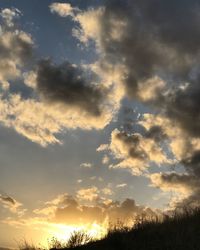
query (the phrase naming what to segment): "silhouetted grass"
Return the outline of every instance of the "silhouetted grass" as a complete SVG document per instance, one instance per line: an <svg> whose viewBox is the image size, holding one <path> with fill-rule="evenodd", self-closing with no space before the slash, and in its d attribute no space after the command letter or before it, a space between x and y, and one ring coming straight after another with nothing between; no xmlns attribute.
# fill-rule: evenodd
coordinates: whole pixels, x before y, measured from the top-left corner
<svg viewBox="0 0 200 250"><path fill-rule="evenodd" d="M52 238L50 242L49 243L49 249L53 250L62 249L70 249L84 245L88 244L88 243L93 241L93 238L91 236L84 232L80 231L76 231L72 233L68 241L66 242L61 242L55 238Z"/></svg>
<svg viewBox="0 0 200 250"><path fill-rule="evenodd" d="M18 246L20 250L40 250L38 249L43 250L37 247L32 243L27 242L29 241L23 240L22 242L18 243Z"/></svg>
<svg viewBox="0 0 200 250"><path fill-rule="evenodd" d="M118 225L111 228L108 233L104 239L95 241L80 232L74 233L67 244L63 245L55 244L52 249L56 250L60 249L65 250L65 249L82 250L200 250L200 209L186 210L178 213L174 212L174 214L169 216L163 216L162 219L154 217L150 220L142 217L137 220L133 228L127 228L122 225L120 226ZM32 248L29 249L24 248L20 250L36 250Z"/></svg>
<svg viewBox="0 0 200 250"><path fill-rule="evenodd" d="M181 213L175 213L171 216L165 216L161 219L155 217L150 220L144 218L140 218L136 223L134 227L130 229L125 227L117 228L112 230L108 232L107 236L103 239L99 241L93 242L83 246L72 249L88 250L86 249L93 250L144 250L200 250L200 209L195 210L186 210Z"/></svg>

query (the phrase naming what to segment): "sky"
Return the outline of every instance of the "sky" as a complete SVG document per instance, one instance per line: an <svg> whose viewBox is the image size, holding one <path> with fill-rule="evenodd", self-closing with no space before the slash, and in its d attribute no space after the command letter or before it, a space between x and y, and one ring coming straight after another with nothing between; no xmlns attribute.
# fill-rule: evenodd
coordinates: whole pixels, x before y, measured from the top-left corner
<svg viewBox="0 0 200 250"><path fill-rule="evenodd" d="M25 239L34 243L45 245L50 237L56 237L60 240L66 240L74 230L84 230L98 239L104 235L109 224L120 220L130 226L139 215L151 216L186 206L199 206L200 190L200 111L199 59L200 29L199 0L177 0L173 1L159 0L70 0L61 1L43 0L0 0L0 233L0 246L14 248Z"/></svg>

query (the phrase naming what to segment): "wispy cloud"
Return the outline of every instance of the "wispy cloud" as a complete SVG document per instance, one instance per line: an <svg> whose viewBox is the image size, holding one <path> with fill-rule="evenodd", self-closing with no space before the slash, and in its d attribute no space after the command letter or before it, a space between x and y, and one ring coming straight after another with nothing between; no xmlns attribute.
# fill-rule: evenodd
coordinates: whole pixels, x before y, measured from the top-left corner
<svg viewBox="0 0 200 250"><path fill-rule="evenodd" d="M23 208L23 204L18 201L12 197L5 194L0 194L0 203L4 208L9 210L10 212L18 215L21 216L25 213L26 209Z"/></svg>
<svg viewBox="0 0 200 250"><path fill-rule="evenodd" d="M81 163L80 167L85 168L92 168L93 164L88 162L84 162L86 163Z"/></svg>
<svg viewBox="0 0 200 250"><path fill-rule="evenodd" d="M127 186L127 184L125 183L120 183L122 184L117 184L116 187L119 188L123 188Z"/></svg>
<svg viewBox="0 0 200 250"><path fill-rule="evenodd" d="M54 3L53 3L49 6L50 10L52 13L56 13L61 16L64 17L71 16L73 17L79 10L78 8L74 7L72 7L72 5L68 3L62 3L56 2Z"/></svg>

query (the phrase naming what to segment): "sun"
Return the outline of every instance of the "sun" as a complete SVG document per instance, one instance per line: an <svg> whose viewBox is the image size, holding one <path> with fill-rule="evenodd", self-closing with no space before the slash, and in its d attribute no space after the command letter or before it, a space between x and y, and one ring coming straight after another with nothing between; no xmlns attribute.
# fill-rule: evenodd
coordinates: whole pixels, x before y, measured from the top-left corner
<svg viewBox="0 0 200 250"><path fill-rule="evenodd" d="M48 241L52 239L53 238L55 238L62 243L63 242L67 242L69 239L72 233L82 231L80 232L84 232L90 236L94 239L100 239L104 237L106 235L107 231L107 225L106 227L105 223L99 224L95 222L93 223L91 223L79 225L66 225L62 224L50 223L49 224L47 231L48 237Z"/></svg>

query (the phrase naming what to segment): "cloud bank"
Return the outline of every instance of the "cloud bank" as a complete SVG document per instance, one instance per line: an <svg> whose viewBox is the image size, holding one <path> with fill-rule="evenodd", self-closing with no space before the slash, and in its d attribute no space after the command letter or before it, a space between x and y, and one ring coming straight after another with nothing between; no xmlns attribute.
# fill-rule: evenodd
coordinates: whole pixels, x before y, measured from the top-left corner
<svg viewBox="0 0 200 250"><path fill-rule="evenodd" d="M61 194L51 201L46 202L46 204L43 208L34 210L35 214L42 216L47 216L48 220L54 222L68 225L73 224L80 225L84 223L93 223L102 224L106 221L115 224L119 221L126 223L130 225L134 223L134 219L140 216L144 216L151 217L160 213L156 210L154 211L146 207L141 206L137 205L133 199L126 199L122 202L107 200L102 197L98 199L94 196L92 197L96 199L89 200L94 202L89 205L82 204L82 194L81 197L79 191L76 198L67 194ZM85 190L84 197L88 198Z"/></svg>

